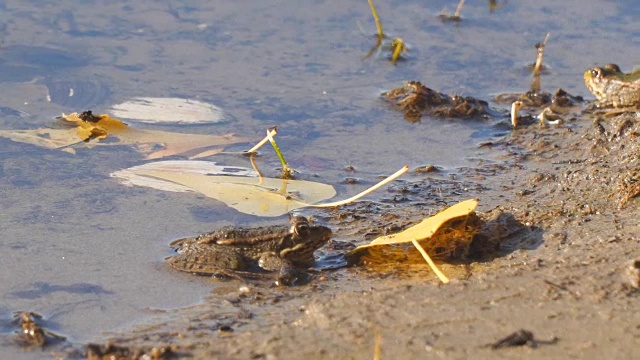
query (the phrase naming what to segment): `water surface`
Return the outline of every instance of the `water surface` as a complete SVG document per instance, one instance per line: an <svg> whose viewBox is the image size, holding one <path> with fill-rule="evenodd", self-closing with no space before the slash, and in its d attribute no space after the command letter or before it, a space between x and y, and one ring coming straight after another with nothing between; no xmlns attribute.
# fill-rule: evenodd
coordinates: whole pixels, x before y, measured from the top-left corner
<svg viewBox="0 0 640 360"><path fill-rule="evenodd" d="M94 1L73 2L7 1L0 3L0 83L1 129L23 129L53 126L55 115L92 108L97 114L107 111L109 106L137 96L194 98L221 106L230 114L229 122L195 127L135 125L142 127L215 134L233 133L258 139L268 126L279 126L279 143L292 166L301 171L301 177L336 185L341 199L356 193L381 174L389 174L407 163L413 167L432 163L449 171L474 164L478 143L505 132L492 126L498 120L452 121L424 118L420 124L410 124L377 97L380 92L401 85L404 80L418 80L439 91L489 99L498 92L527 91L529 76L523 68L535 58L534 44L552 32L544 61L550 70L541 83L546 91L561 87L574 94L592 98L582 83L581 73L591 65L615 62L629 71L640 59L638 19L640 7L635 1L574 1L511 2L490 13L487 2L466 3L461 24L443 23L435 16L446 6L452 12L457 4L449 1L390 1L377 4L387 34L402 37L411 47L408 60L393 65L382 56L362 60L372 44L375 27L366 1L303 1L296 4L274 1L232 3L199 1L121 2L110 4ZM243 215L203 196L165 193L149 189L123 187L108 177L111 172L144 162L132 149L113 147L78 151L77 156L0 139L0 229L0 315L7 320L15 310L32 310L44 314L52 328L78 342L99 340L104 331L121 329L143 322L150 312L195 304L212 290L216 283L168 270L163 263L170 240L202 232L224 224L261 224L274 221ZM85 94L72 101L48 100L47 93L66 83L84 84ZM341 185L349 164L356 167L363 185ZM265 170L277 167L277 158L266 151L262 159ZM247 167L244 158L223 155L219 161Z"/></svg>

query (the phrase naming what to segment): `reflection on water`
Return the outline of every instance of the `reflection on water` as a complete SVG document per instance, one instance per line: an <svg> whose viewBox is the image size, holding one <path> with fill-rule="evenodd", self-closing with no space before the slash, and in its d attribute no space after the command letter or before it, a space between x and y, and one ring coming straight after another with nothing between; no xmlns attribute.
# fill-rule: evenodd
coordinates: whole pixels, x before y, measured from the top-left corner
<svg viewBox="0 0 640 360"><path fill-rule="evenodd" d="M16 291L8 294L20 299L34 299L47 296L54 292L64 292L70 294L94 294L98 295L105 294L112 294L112 292L106 290L100 286L86 283L78 283L66 285L54 285L43 282L34 282L29 290Z"/></svg>
<svg viewBox="0 0 640 360"><path fill-rule="evenodd" d="M270 125L280 127L279 144L303 178L318 174L314 180L337 185L345 176L348 163L359 169L358 177L374 182L377 175L391 172L407 163L414 166L432 164L451 170L463 166L472 166L477 144L494 134L488 121L437 120L426 118L412 125L377 96L405 80L417 80L439 91L490 100L496 92L526 91L530 78L520 70L533 58L532 46L547 32L553 33L544 58L551 71L541 79L544 90L560 87L591 99L579 76L585 67L617 61L622 68L631 68L640 56L640 49L631 45L639 9L621 9L609 1L512 2L492 13L486 3L467 3L461 24L442 23L436 16L447 2L404 1L377 5L387 32L411 44L410 59L394 65L381 57L362 60L372 39L361 34L356 22L375 32L367 3L312 2L289 7L277 2L210 3L136 2L79 6L73 1L34 6L38 1L4 3L0 50L0 129L54 126L53 118L63 112L85 111L87 106L99 114L113 104L138 96L192 98L221 105L236 120L225 124L193 127L188 130L211 134L233 133L258 139ZM0 222L0 307L6 315L15 310L35 310L61 324L57 330L76 341L95 340L103 332L143 320L149 308L168 308L192 304L210 292L213 282L170 272L163 264L170 240L210 230L217 225L233 223L261 223L261 219L240 215L203 197L123 187L106 176L113 171L142 163L140 156L124 148L82 150L75 156L0 139L0 207L4 210ZM339 188L341 198L363 190L357 186ZM266 169L277 167L276 157L262 156ZM229 162L246 161L231 155Z"/></svg>

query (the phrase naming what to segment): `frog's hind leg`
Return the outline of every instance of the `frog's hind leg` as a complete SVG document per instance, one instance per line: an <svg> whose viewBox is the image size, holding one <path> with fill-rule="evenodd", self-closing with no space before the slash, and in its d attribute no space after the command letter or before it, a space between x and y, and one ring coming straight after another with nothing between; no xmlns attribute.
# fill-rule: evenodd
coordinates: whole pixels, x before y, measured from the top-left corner
<svg viewBox="0 0 640 360"><path fill-rule="evenodd" d="M243 276L235 271L216 267L205 264L194 262L183 256L178 255L172 257L167 260L168 264L173 268L180 271L202 276L210 276L210 277L222 280L241 280L245 283L245 280Z"/></svg>
<svg viewBox="0 0 640 360"><path fill-rule="evenodd" d="M233 253L224 254L213 251L190 251L169 257L167 260L168 265L177 270L205 276L212 276L218 274L227 275L232 274L234 269L243 269L249 267L243 258ZM221 263L225 266L220 266Z"/></svg>

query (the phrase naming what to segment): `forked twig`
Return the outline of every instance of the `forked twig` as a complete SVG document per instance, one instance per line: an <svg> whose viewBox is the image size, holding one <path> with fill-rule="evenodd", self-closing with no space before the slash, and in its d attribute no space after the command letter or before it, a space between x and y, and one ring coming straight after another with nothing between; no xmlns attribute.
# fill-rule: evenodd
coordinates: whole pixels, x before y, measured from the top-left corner
<svg viewBox="0 0 640 360"><path fill-rule="evenodd" d="M266 142L269 141L270 136L271 138L277 134L277 127L274 127L267 130L267 136L264 138L257 144L254 147L247 151L249 153L253 153L255 152L266 143Z"/></svg>
<svg viewBox="0 0 640 360"><path fill-rule="evenodd" d="M260 147L264 145L267 141L270 142L282 164L282 168L283 178L290 178L293 172L293 170L288 165L283 155L275 141L273 137L277 134L277 126L272 128L267 129L267 135L257 144L246 152L251 155L257 151ZM254 165L254 169L260 174L256 167L252 161L252 165Z"/></svg>
<svg viewBox="0 0 640 360"><path fill-rule="evenodd" d="M275 141L270 131L267 131L267 137L269 142L270 142L274 149L277 155L281 162L282 166L282 178L287 179L291 178L291 177L293 173L293 169L290 168L278 146Z"/></svg>

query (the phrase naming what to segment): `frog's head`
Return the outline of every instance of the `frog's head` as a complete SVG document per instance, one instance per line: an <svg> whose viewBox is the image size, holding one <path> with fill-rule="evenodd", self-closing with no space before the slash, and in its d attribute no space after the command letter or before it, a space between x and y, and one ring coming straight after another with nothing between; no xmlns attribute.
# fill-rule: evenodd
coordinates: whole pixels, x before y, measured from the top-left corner
<svg viewBox="0 0 640 360"><path fill-rule="evenodd" d="M325 226L320 225L310 224L307 218L299 216L293 216L290 221L291 225L290 229L291 245L287 248L280 251L280 256L294 262L298 262L305 263L313 260L313 252L326 244L330 239L332 235L331 229Z"/></svg>

